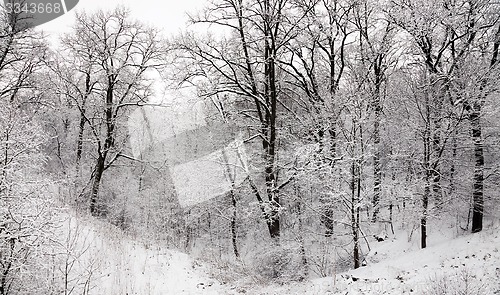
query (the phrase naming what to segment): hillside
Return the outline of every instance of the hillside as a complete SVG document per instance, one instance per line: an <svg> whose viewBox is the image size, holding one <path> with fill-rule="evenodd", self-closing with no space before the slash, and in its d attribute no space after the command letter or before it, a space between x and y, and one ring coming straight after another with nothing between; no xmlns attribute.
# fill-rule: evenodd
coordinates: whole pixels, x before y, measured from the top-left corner
<svg viewBox="0 0 500 295"><path fill-rule="evenodd" d="M294 284L289 286L276 288L267 287L249 294L365 294L488 294L500 294L500 232L496 229L490 229L481 233L475 234L469 234L453 239L448 239L442 236L440 241L425 249L416 249L402 236L376 244L368 259L368 265L359 269L337 274L336 279L330 278L317 279L305 284Z"/></svg>
<svg viewBox="0 0 500 295"><path fill-rule="evenodd" d="M406 235L394 236L375 244L367 259L368 265L355 270L337 274L335 281L332 277L317 279L304 283L292 283L285 285L274 285L262 286L236 282L233 286L224 284L209 276L213 272L210 267L180 252L167 249L153 243L146 244L133 241L111 225L93 220L84 220L74 217L66 218L65 236L75 237L81 254L78 258L78 267L73 270L72 274L80 278L80 286L85 285L84 281L88 280L89 294L136 294L140 295L153 294L253 294L257 295L290 294L500 294L500 232L495 229L489 229L477 234L468 234L455 238L441 232L434 233L435 242L426 249L418 249L415 242L408 242Z"/></svg>

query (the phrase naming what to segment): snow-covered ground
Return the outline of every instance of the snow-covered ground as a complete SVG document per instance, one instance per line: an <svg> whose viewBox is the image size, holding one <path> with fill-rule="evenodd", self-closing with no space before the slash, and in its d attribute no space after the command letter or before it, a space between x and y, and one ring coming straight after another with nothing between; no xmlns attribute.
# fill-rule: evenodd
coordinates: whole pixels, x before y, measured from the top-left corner
<svg viewBox="0 0 500 295"><path fill-rule="evenodd" d="M456 238L448 237L444 234L434 236L438 242L433 243L426 249L415 249L415 243L409 242L404 235L375 244L368 258L368 266L338 274L334 277L318 279L304 284L295 283L287 286L277 287L270 286L248 293L252 294L332 294L429 294L435 295L456 294L474 294L481 295L500 294L500 230L489 229L473 235L469 234Z"/></svg>
<svg viewBox="0 0 500 295"><path fill-rule="evenodd" d="M69 279L69 289L78 290L84 294L109 295L149 295L172 294L221 294L220 285L214 280L208 277L206 269L200 264L191 259L188 255L180 252L147 245L131 240L118 229L111 225L94 220L86 220L72 216L65 219L61 234L61 240L70 254L67 260L71 270L67 272Z"/></svg>
<svg viewBox="0 0 500 295"><path fill-rule="evenodd" d="M500 231L489 229L477 234L468 234L455 238L442 233L436 233L428 239L432 241L427 249L420 250L414 236L410 243L405 234L392 237L382 242L375 242L367 259L369 265L344 273L340 273L333 277L318 279L303 283L291 283L287 285L252 286L247 284L236 286L223 285L208 275L211 269L183 253L133 241L111 225L93 220L84 220L74 217L66 219L61 236L70 254L67 261L71 267L68 273L69 287L79 286L75 289L88 289L88 294L127 295L211 294L399 294L500 294ZM454 293L455 289L468 292Z"/></svg>

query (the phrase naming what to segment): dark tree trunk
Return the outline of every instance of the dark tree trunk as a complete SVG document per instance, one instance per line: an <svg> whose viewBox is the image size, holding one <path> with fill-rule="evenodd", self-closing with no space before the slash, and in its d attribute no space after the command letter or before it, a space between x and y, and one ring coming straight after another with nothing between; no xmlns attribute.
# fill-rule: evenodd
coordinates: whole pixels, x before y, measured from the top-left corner
<svg viewBox="0 0 500 295"><path fill-rule="evenodd" d="M105 155L100 155L97 160L92 177L92 184L90 200L90 213L94 216L98 216L103 213L98 205L99 192L100 188L100 184L105 167Z"/></svg>
<svg viewBox="0 0 500 295"><path fill-rule="evenodd" d="M238 26L237 28L240 39L245 60L245 65L244 67L250 81L252 93L256 109L261 126L262 138L263 136L262 145L266 162L265 169L266 192L269 203L269 211L264 206L264 201L254 183L250 181L251 187L261 205L271 238L277 238L280 236L279 211L279 198L275 190L276 183L275 158L276 132L276 104L277 98L275 77L274 58L274 50L275 46L273 38L273 32L270 19L271 15L271 8L269 0L263 1L264 11L263 18L264 46L264 75L265 79L264 88L264 92L265 104L257 99L258 93L257 84L250 56L250 52L245 33L243 10L243 5L242 1L235 2L234 8L238 21Z"/></svg>
<svg viewBox="0 0 500 295"><path fill-rule="evenodd" d="M77 176L78 176L80 169L80 164L82 155L83 143L83 139L85 127L85 109L82 109L81 112L79 127L78 134L77 142L76 161L75 166L76 164L76 172Z"/></svg>
<svg viewBox="0 0 500 295"><path fill-rule="evenodd" d="M298 205L299 225L299 237L300 249L302 264L304 268L304 277L308 277L308 262L305 248L305 244L303 236L303 219L302 215L301 202L299 202Z"/></svg>
<svg viewBox="0 0 500 295"><path fill-rule="evenodd" d="M373 162L374 166L373 169L374 177L373 200L373 208L372 222L375 222L380 209L380 205L381 187L382 177L380 161L380 149L379 151L380 142L379 125L377 121L374 125L374 137L375 151L373 157Z"/></svg>
<svg viewBox="0 0 500 295"><path fill-rule="evenodd" d="M237 244L237 233L236 228L237 230L237 223L236 225L237 220L236 201L236 200L233 189L230 193L232 202L233 209L233 213L231 221L231 233L233 250L235 257L239 258L240 257Z"/></svg>
<svg viewBox="0 0 500 295"><path fill-rule="evenodd" d="M374 182L373 193L373 198L372 202L373 208L372 222L375 222L380 209L379 205L380 201L381 193L382 176L380 160L380 124L382 108L380 98L380 90L382 82L382 67L383 57L382 55L378 55L374 63L375 88L373 98L374 119L373 130L374 143L373 166L374 164L373 171Z"/></svg>
<svg viewBox="0 0 500 295"><path fill-rule="evenodd" d="M106 123L106 136L103 148L99 142L98 147L98 157L92 177L92 187L90 199L90 211L93 216L97 216L103 213L97 205L99 195L100 185L104 171L106 170L106 160L108 153L110 149L114 144L114 133L115 125L113 112L114 82L114 78L111 74L108 78L108 87L106 90L106 105L105 109Z"/></svg>
<svg viewBox="0 0 500 295"><path fill-rule="evenodd" d="M424 192L422 198L422 213L420 222L421 234L421 249L426 248L427 243L427 227L428 207L429 199L431 192L431 182L433 174L430 161L431 159L432 140L431 137L431 119L430 102L429 95L427 92L425 95L425 108L426 106L425 115L425 127L423 135L424 152L423 155L423 166L425 175L424 176Z"/></svg>
<svg viewBox="0 0 500 295"><path fill-rule="evenodd" d="M457 130L455 130L453 134L452 143L452 158L451 162L450 173L449 188L448 195L452 196L454 194L455 186L455 177L456 169L455 164L457 157Z"/></svg>
<svg viewBox="0 0 500 295"><path fill-rule="evenodd" d="M323 199L325 200L322 200L323 212L321 216L321 222L325 227L325 234L324 232L325 237L330 237L333 235L334 231L334 218L333 220L334 211L331 205L330 206L330 202L331 201Z"/></svg>
<svg viewBox="0 0 500 295"><path fill-rule="evenodd" d="M428 203L430 192L430 177L429 173L425 173L427 174L426 176L424 194L422 200L423 211L422 213L420 225L421 229L421 247L422 249L426 248L427 232L427 223L428 207Z"/></svg>
<svg viewBox="0 0 500 295"><path fill-rule="evenodd" d="M276 71L275 67L276 59L276 46L274 37L274 27L270 27L273 22L271 20L271 5L269 0L264 0L264 32L265 36L264 45L264 55L265 59L264 74L266 79L265 90L265 97L268 108L265 118L268 136L265 141L267 141L266 156L265 176L266 186L266 192L268 197L270 212L267 217L267 221L270 237L277 241L280 236L280 223L279 216L280 202L279 195L276 189L276 169L275 165L276 157L276 144L277 132L276 128L277 112L277 98Z"/></svg>
<svg viewBox="0 0 500 295"><path fill-rule="evenodd" d="M335 71L336 67L335 56L335 44L332 38L329 42L329 50L328 54L329 56L330 78L329 93L330 91L330 99L333 106L332 112L335 112L335 94L338 88ZM325 237L331 237L334 232L334 211L331 200L328 199L323 202L323 211L321 217L321 221L325 227ZM330 121L331 126L328 131L330 138L330 157L335 160L337 151L336 152L337 129L336 118L332 118ZM333 160L331 163L332 169L336 163ZM342 73L337 74L342 76Z"/></svg>
<svg viewBox="0 0 500 295"><path fill-rule="evenodd" d="M426 138L424 138L424 158L425 178L425 182L424 193L422 199L422 212L420 224L421 230L421 247L422 249L426 248L427 242L426 244L427 238L427 227L428 207L429 199L431 191L431 185L432 172L430 169L430 139L428 131L426 134Z"/></svg>
<svg viewBox="0 0 500 295"><path fill-rule="evenodd" d="M445 142L442 138L442 128L443 101L445 94L441 88L444 87L441 82L436 82L436 87L440 87L434 92L436 92L433 96L433 105L435 109L431 110L433 119L433 124L432 147L433 151L432 153L433 157L432 172L432 195L435 206L439 211L442 207L443 197L442 197L441 174L441 151ZM435 75L431 75L431 77L435 77Z"/></svg>
<svg viewBox="0 0 500 295"><path fill-rule="evenodd" d="M351 167L351 179L350 183L351 195L350 214L351 212L351 226L353 241L353 253L354 267L355 269L360 267L359 242L359 210L361 187L361 165L362 159L357 158L352 160ZM352 153L352 157L355 158L358 139L356 122L353 122L352 136L353 138ZM361 146L363 142L362 135L362 130L360 133L360 138ZM361 147L361 157L363 153L363 148Z"/></svg>
<svg viewBox="0 0 500 295"><path fill-rule="evenodd" d="M90 73L86 73L85 89L85 93L82 99L82 104L80 110L80 119L78 133L77 141L76 162L76 170L77 178L80 171L80 164L82 155L83 145L83 141L85 128L86 118L85 119L86 111L86 105L87 99L92 89Z"/></svg>
<svg viewBox="0 0 500 295"><path fill-rule="evenodd" d="M474 110L469 117L472 128L472 137L474 145L474 157L475 161L474 170L473 199L472 229L473 234L474 233L481 231L483 227L483 221L484 199L483 200L484 162L483 147L482 130L480 121L481 107L479 103L475 103Z"/></svg>
<svg viewBox="0 0 500 295"><path fill-rule="evenodd" d="M355 269L360 267L359 244L359 208L358 204L360 199L357 197L357 193L359 194L360 190L359 185L360 179L359 181L359 176L357 172L358 168L354 160L351 167L351 204L351 224L353 239L353 253L354 267ZM358 193L356 190L357 187Z"/></svg>
<svg viewBox="0 0 500 295"><path fill-rule="evenodd" d="M274 64L271 63L270 77L271 93L270 97L271 101L271 112L269 115L270 124L269 125L270 132L269 133L269 141L267 146L266 155L265 179L266 185L266 191L268 198L270 209L270 213L268 214L267 221L269 231L271 238L276 239L280 238L280 226L279 213L280 201L278 193L276 189L276 175L275 164L276 158L275 154L276 136L276 102L274 78Z"/></svg>
<svg viewBox="0 0 500 295"><path fill-rule="evenodd" d="M319 200L321 204L321 210L322 212L320 216L320 222L325 226L325 230L324 237L330 237L333 235L334 217L334 211L332 206L332 202L328 196L328 195L324 193L320 193L320 197ZM322 160L321 163L325 164L324 151L325 132L321 129L318 132L318 142L320 147L318 153ZM320 181L324 182L325 180L323 175L318 176ZM334 158L333 154L331 158ZM334 165L332 161L332 167Z"/></svg>
<svg viewBox="0 0 500 295"><path fill-rule="evenodd" d="M222 152L225 169L226 176L231 184L230 196L232 205L232 210L233 212L230 225L231 231L231 236L234 255L238 258L240 257L237 244L237 203L235 193L235 179L236 175L233 173L231 173L231 169L229 161L226 153L223 148Z"/></svg>
<svg viewBox="0 0 500 295"><path fill-rule="evenodd" d="M484 193L483 187L484 177L484 157L483 148L482 129L480 120L482 111L482 105L484 102L484 97L481 99L476 101L473 105L473 109L469 111L469 119L471 123L472 131L472 137L474 145L474 157L475 161L474 172L473 197L472 231L474 233L479 232L483 229ZM498 67L498 59L500 47L500 26L499 24L495 35L491 54L491 58L489 68L489 72ZM483 93L487 85L488 80L484 79L480 88L480 93Z"/></svg>
<svg viewBox="0 0 500 295"><path fill-rule="evenodd" d="M321 222L325 227L325 237L331 237L334 232L334 215L335 211L332 205L332 201L329 198L323 197L320 199L323 207L321 218ZM332 126L328 131L330 135L330 155L333 160L336 156L336 126ZM332 169L334 166L336 162L332 161Z"/></svg>

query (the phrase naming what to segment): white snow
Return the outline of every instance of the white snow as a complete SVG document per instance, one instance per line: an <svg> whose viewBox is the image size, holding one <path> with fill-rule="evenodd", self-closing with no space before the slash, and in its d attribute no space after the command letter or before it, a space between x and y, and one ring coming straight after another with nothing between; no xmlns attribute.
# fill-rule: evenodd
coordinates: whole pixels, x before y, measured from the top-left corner
<svg viewBox="0 0 500 295"><path fill-rule="evenodd" d="M285 286L269 286L247 293L251 294L350 294L444 294L442 290L434 291L436 287L448 289L449 294L500 294L500 231L491 229L476 234L467 234L459 238L446 237L446 235L436 235L437 242L425 249L415 249L415 245L402 236L373 244L374 248L371 252L378 254L369 256L368 266L338 274L335 280L333 277L317 279L303 284L295 283ZM375 256L379 256L381 260L374 263ZM449 292L460 288L461 293ZM468 293L463 290L469 288Z"/></svg>
<svg viewBox="0 0 500 295"><path fill-rule="evenodd" d="M231 286L219 283L208 275L210 268L182 253L167 249L153 243L146 245L133 240L111 225L91 219L85 220L73 216L67 219L62 240L68 237L76 237L78 247L70 247L78 266L72 270L72 275L81 287L87 280L90 291L88 294L127 295L200 294L342 294L444 294L442 290L430 292L437 288L460 289L469 288L469 292L459 294L500 294L500 234L498 230L488 229L476 234L466 234L455 239L452 235L436 232L429 238L430 246L425 249L418 249L418 236L409 242L404 232L397 236L393 236L382 242L373 242L370 254L367 258L368 266L338 274L334 277L316 279L308 282L283 285L254 286L250 285Z"/></svg>
<svg viewBox="0 0 500 295"><path fill-rule="evenodd" d="M194 294L220 294L220 291L216 290L219 284L207 275L203 265L193 260L186 254L157 246L148 246L130 239L117 228L105 223L94 220L84 220L73 216L66 219L61 236L62 240L67 240L67 236L75 239L76 243L66 243L74 245L66 247L71 253L70 262L77 261L70 274L71 283L76 286L76 291L85 288L85 282L88 281L88 294L105 295L133 295Z"/></svg>

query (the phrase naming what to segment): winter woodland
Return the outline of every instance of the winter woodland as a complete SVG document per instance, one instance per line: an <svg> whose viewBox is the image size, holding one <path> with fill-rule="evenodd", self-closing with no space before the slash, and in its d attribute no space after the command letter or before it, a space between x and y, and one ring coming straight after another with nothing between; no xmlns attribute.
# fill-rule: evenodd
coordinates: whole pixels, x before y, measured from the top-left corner
<svg viewBox="0 0 500 295"><path fill-rule="evenodd" d="M493 0L211 0L190 15L184 31L170 35L135 18L127 8L76 12L70 32L51 40L38 28L26 28L16 15L2 12L0 33L0 295L17 294L500 294L500 272L500 2Z"/></svg>

